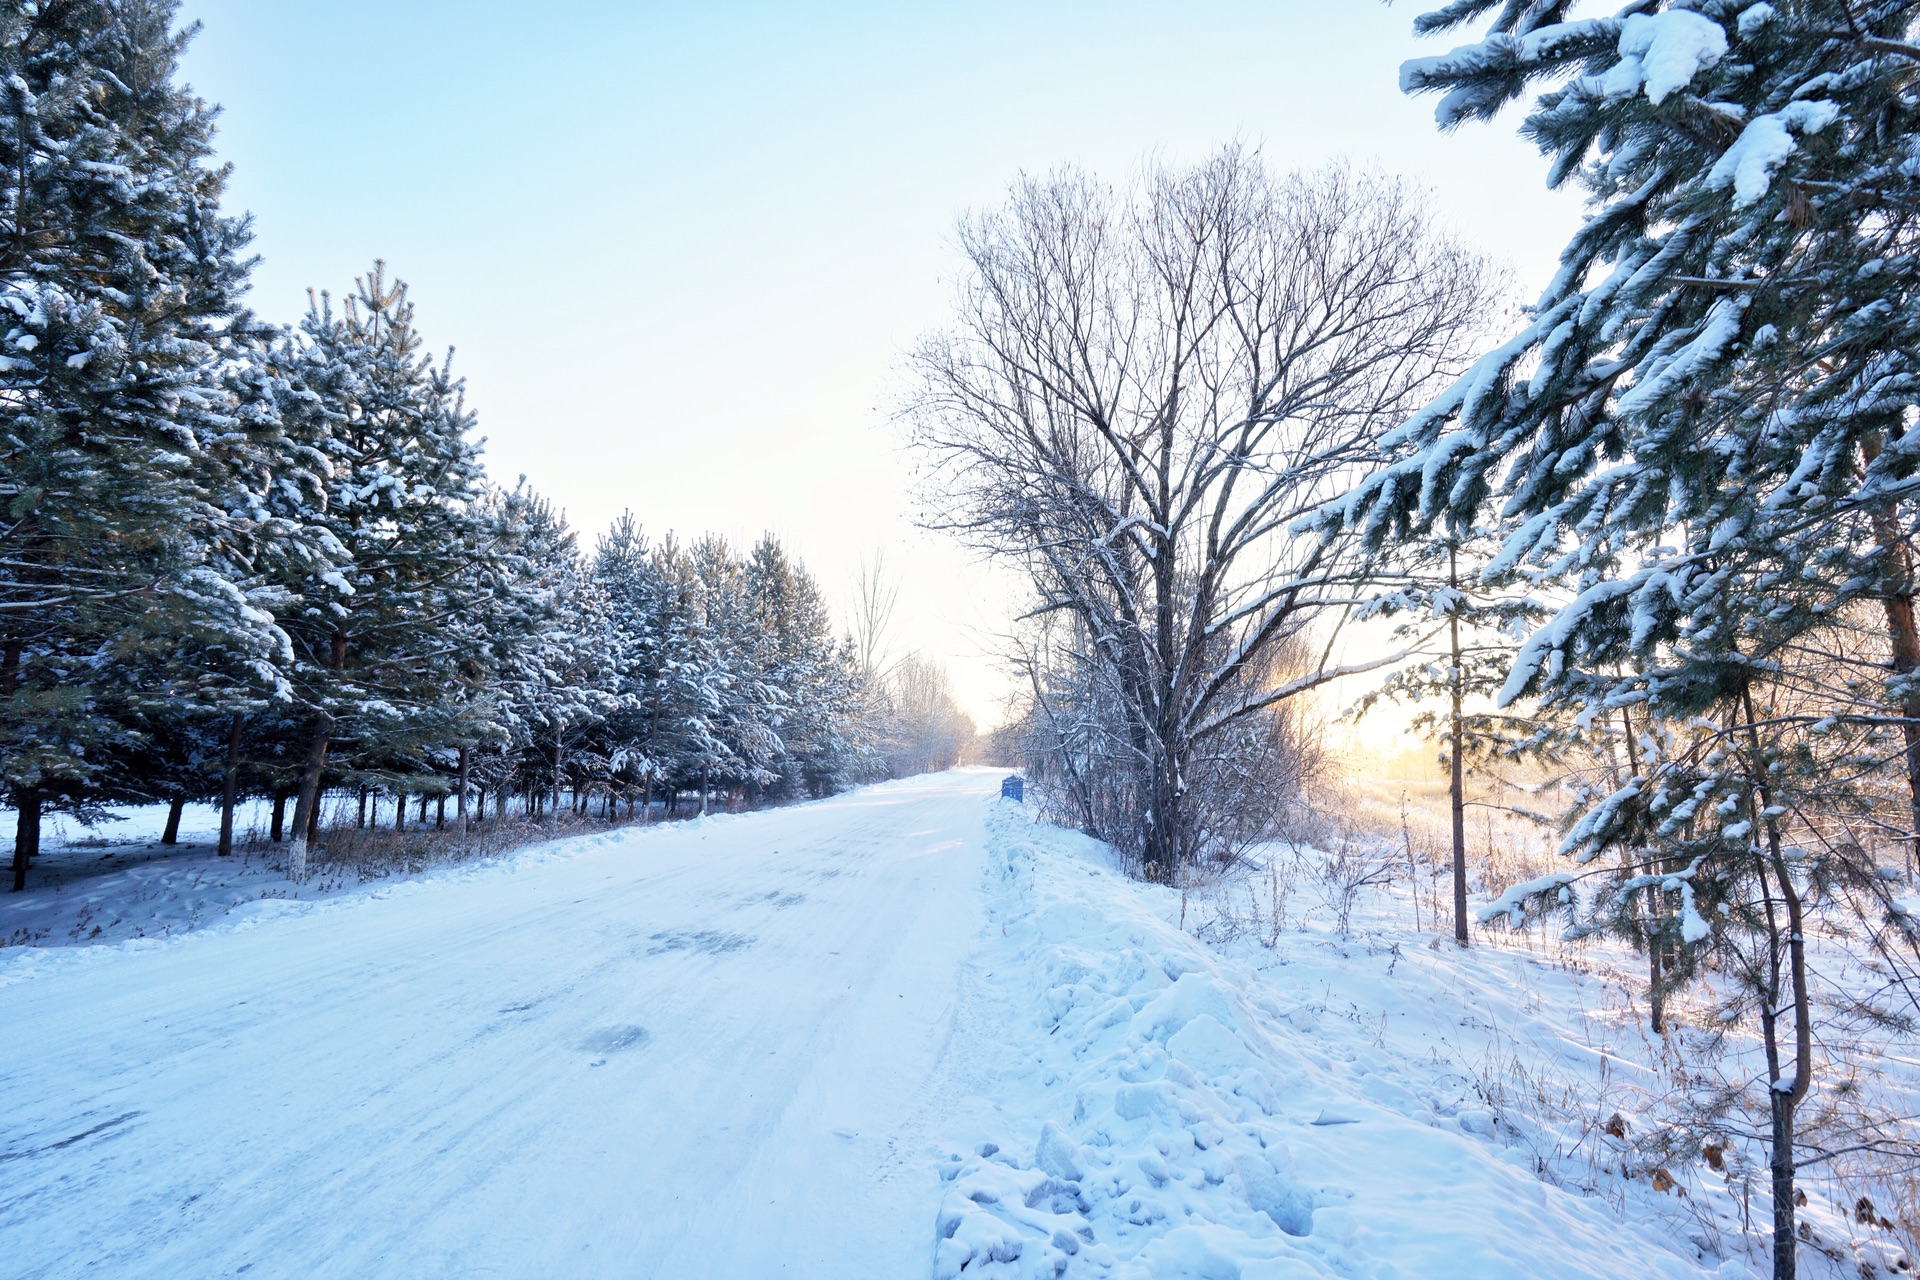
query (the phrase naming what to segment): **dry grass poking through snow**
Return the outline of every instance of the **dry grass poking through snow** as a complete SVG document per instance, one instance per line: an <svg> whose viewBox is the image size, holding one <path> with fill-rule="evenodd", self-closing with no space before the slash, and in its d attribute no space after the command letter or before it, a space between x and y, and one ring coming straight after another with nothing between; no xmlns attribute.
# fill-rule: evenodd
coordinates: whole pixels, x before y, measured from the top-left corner
<svg viewBox="0 0 1920 1280"><path fill-rule="evenodd" d="M1649 1029L1640 957L1611 939L1568 940L1550 923L1517 930L1473 923L1471 950L1454 948L1447 786L1436 770L1404 768L1352 776L1281 840L1260 847L1240 865L1193 875L1182 889L1179 922L1189 933L1276 976L1313 970L1325 985L1323 1009L1383 1050L1426 1064L1438 1088L1456 1090L1462 1123L1524 1158L1540 1180L1610 1204L1623 1217L1657 1205L1703 1256L1764 1258L1770 1226L1764 1151L1756 1133L1700 1119L1706 1103L1757 1078L1757 1047L1750 1029L1719 1023L1708 990L1670 1000L1664 1036ZM1920 1042L1911 1031L1879 1026L1828 1037L1819 1123L1856 1151L1802 1169L1805 1273L1868 1277L1909 1274L1920 1256L1920 1189L1914 1177L1920 1148ZM1556 831L1515 811L1552 808L1552 791L1483 785L1469 790L1467 859L1470 911L1511 884L1562 869ZM1875 979L1859 961L1836 960L1830 967L1864 986Z"/></svg>

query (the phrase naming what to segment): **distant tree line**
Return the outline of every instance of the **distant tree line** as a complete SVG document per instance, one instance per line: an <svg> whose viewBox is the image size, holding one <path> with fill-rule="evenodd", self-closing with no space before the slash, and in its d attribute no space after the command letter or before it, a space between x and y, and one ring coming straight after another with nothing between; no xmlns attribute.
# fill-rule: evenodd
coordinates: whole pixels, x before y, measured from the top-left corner
<svg viewBox="0 0 1920 1280"><path fill-rule="evenodd" d="M170 841L185 803L222 804L221 853L233 848L236 802L266 796L299 876L329 797L345 798L354 821L391 820L461 825L502 811L640 813L723 792L749 803L819 795L899 767L952 763L952 750L888 753L868 721L883 698L834 629L818 585L771 536L743 552L718 539L648 539L629 515L586 551L549 502L488 480L452 361L427 354L403 286L377 264L342 306L320 294L293 331L259 321L240 302L252 268L250 220L220 211L228 171L213 155L214 109L177 83L178 58L194 29L175 30L172 0L50 0L0 9L0 637L0 791L16 814L12 885L22 888L47 814L96 819L109 804L171 802ZM910 734L891 710L888 733Z"/></svg>

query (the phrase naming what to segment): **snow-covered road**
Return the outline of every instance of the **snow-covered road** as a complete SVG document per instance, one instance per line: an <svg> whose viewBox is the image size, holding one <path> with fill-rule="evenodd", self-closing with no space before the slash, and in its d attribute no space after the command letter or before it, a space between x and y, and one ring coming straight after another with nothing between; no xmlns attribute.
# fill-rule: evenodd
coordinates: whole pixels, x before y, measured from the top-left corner
<svg viewBox="0 0 1920 1280"><path fill-rule="evenodd" d="M790 810L570 841L562 850L314 904L258 904L251 919L164 942L49 953L0 994L0 1270L6 1277L924 1276L941 1188L928 1147L954 1096L938 1086L965 968L983 930L984 815L999 774L967 771L894 784Z"/></svg>

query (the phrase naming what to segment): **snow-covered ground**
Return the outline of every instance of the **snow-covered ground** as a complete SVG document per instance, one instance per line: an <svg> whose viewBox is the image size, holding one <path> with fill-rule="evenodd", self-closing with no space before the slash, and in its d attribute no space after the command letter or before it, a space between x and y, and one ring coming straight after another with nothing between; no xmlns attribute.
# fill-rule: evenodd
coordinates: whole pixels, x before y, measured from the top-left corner
<svg viewBox="0 0 1920 1280"><path fill-rule="evenodd" d="M234 854L217 857L219 810L210 804L187 804L174 845L161 844L168 805L122 806L91 827L63 815L50 818L43 829L42 850L29 871L27 894L0 894L0 948L20 945L59 946L175 936L217 921L234 909L264 900L313 901L351 892L407 874L408 868L474 857L488 845L505 848L526 842L524 822L516 811L503 830L497 803L487 825L463 851L435 830L432 818L391 835L391 808L382 804L383 846L374 859L338 861L323 846L316 858L314 874L297 885L285 875L286 846L269 843L270 802L244 801L236 811ZM352 803L336 798L329 819L338 835L354 841ZM0 807L0 833L12 833L16 815Z"/></svg>
<svg viewBox="0 0 1920 1280"><path fill-rule="evenodd" d="M1536 1074L1604 1075L1624 1020L1605 979L1520 950L1457 951L1377 919L1363 941L1313 928L1212 947L1180 930L1177 895L1126 880L1099 846L994 798L1000 774L961 770L771 812L565 840L493 861L307 900L257 899L178 937L0 949L0 1276L1112 1277L1127 1278L1720 1276L1764 1275L1764 1264L1691 1199L1615 1178L1593 1189L1546 1177L1526 1119L1487 1097L1500 1054L1524 1045Z"/></svg>
<svg viewBox="0 0 1920 1280"><path fill-rule="evenodd" d="M24 945L55 946L167 936L188 931L218 919L237 906L266 898L326 896L358 878L332 874L297 887L282 874L278 849L264 842L269 804L257 801L241 805L236 812L236 853L228 858L217 858L218 810L210 805L187 805L175 846L160 844L168 806L156 805L123 808L93 828L64 817L50 817L42 832L42 851L29 872L27 893L0 895L0 947ZM0 833L12 833L15 814L0 808Z"/></svg>

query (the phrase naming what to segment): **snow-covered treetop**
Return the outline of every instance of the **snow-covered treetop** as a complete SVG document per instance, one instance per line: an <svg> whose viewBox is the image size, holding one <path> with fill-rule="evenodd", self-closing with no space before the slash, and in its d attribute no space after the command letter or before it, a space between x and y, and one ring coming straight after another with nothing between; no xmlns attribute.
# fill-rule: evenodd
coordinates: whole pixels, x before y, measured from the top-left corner
<svg viewBox="0 0 1920 1280"><path fill-rule="evenodd" d="M1405 65L1406 89L1443 94L1437 114L1443 128L1490 117L1508 102L1530 98L1522 129L1549 158L1549 182L1578 181L1592 209L1523 327L1383 441L1391 460L1322 515L1375 541L1415 536L1436 524L1497 530L1502 542L1487 575L1526 573L1562 583L1574 603L1525 650L1505 693L1511 698L1560 671L1687 649L1728 654L1738 628L1725 611L1755 612L1729 596L1737 565L1792 574L1851 538L1839 528L1913 491L1920 443L1911 429L1920 392L1920 310L1912 212L1920 206L1920 102L1911 86L1920 51L1912 42L1918 5L1905 0L1862 3L1630 3L1610 16L1574 17L1568 4L1464 0L1418 21L1421 32L1447 31L1492 13L1480 41ZM1878 570L1868 563L1857 573L1825 574L1837 593L1823 609L1873 588Z"/></svg>

